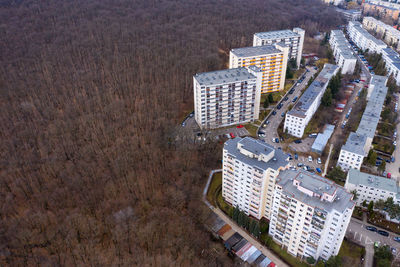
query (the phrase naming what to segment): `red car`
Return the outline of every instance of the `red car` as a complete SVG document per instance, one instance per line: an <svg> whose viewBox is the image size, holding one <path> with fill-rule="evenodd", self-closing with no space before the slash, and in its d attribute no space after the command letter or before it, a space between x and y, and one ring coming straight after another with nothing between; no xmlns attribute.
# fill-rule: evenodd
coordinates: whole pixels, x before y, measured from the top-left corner
<svg viewBox="0 0 400 267"><path fill-rule="evenodd" d="M361 80L359 81L364 82L366 81L361 79Z"/></svg>
<svg viewBox="0 0 400 267"><path fill-rule="evenodd" d="M243 128L245 126L241 125L238 125L237 128Z"/></svg>
<svg viewBox="0 0 400 267"><path fill-rule="evenodd" d="M230 135L232 139L236 137L235 136L233 133L230 133Z"/></svg>
<svg viewBox="0 0 400 267"><path fill-rule="evenodd" d="M387 173L387 178L391 178L391 173Z"/></svg>

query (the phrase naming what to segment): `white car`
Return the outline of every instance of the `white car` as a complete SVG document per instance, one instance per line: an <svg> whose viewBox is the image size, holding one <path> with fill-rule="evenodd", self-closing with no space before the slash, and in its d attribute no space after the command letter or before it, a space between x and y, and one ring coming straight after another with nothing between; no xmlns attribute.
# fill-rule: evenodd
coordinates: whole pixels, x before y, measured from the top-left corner
<svg viewBox="0 0 400 267"><path fill-rule="evenodd" d="M320 158L318 158L317 161L318 164L321 164L322 162Z"/></svg>
<svg viewBox="0 0 400 267"><path fill-rule="evenodd" d="M308 156L308 161L311 162L313 161L312 156Z"/></svg>
<svg viewBox="0 0 400 267"><path fill-rule="evenodd" d="M275 143L275 138L272 138L272 142Z"/></svg>

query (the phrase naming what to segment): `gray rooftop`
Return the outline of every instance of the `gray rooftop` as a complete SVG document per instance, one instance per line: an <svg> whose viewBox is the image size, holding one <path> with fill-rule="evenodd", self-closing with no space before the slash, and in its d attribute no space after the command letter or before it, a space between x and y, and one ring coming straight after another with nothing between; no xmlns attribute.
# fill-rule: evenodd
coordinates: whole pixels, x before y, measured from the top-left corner
<svg viewBox="0 0 400 267"><path fill-rule="evenodd" d="M386 46L386 45L383 41L376 38L372 35L366 30L363 28L361 23L357 21L352 21L348 23L350 24L349 25L353 24L354 29L357 31L366 38L375 43L376 45L381 46Z"/></svg>
<svg viewBox="0 0 400 267"><path fill-rule="evenodd" d="M332 29L330 38L336 40L337 46L337 48L342 56L346 59L352 59L356 60L356 58L353 53L350 47L350 45L347 39L341 30L333 30Z"/></svg>
<svg viewBox="0 0 400 267"><path fill-rule="evenodd" d="M237 68L220 70L216 71L200 73L195 75L194 77L200 85L213 85L231 83L245 81L253 79L256 80L256 77L250 73L249 72L246 68L242 67L241 68Z"/></svg>
<svg viewBox="0 0 400 267"><path fill-rule="evenodd" d="M347 150L345 151L351 152L356 154L365 156L366 155L366 151L364 151L364 145L365 147L367 137L364 135L360 135L356 133L352 132L351 132L348 137L346 142L344 146L342 146L342 150Z"/></svg>
<svg viewBox="0 0 400 267"><path fill-rule="evenodd" d="M383 50L383 54L387 55L385 56L390 60L390 64L391 63L399 69L400 69L400 57L398 53L396 52L391 48L384 48Z"/></svg>
<svg viewBox="0 0 400 267"><path fill-rule="evenodd" d="M286 171L281 171L277 178L277 185L282 186L283 192L299 201L316 208L323 209L328 212L334 210L339 212L343 212L347 209L353 208L355 204L352 200L353 194L349 193L342 187L332 181L315 174L301 170L293 171L295 170L284 170ZM322 195L325 193L331 195L335 194L335 199L333 202L323 201L317 197L312 197L299 190L293 183L294 178L300 182L300 186L308 189L317 194Z"/></svg>
<svg viewBox="0 0 400 267"><path fill-rule="evenodd" d="M323 133L319 133L312 146L312 151L314 151L318 153L322 153L326 145L334 130L335 126L333 125L327 124L325 129Z"/></svg>
<svg viewBox="0 0 400 267"><path fill-rule="evenodd" d="M306 90L292 109L287 114L299 117L305 117L307 112L309 108L318 96L326 87L330 79L331 79L335 72L339 67L336 65L329 64L325 64L323 69L317 77Z"/></svg>
<svg viewBox="0 0 400 267"><path fill-rule="evenodd" d="M263 32L253 34L261 39L273 39L286 38L299 37L301 36L297 33L292 31L292 30L286 29L288 30L279 30L275 31Z"/></svg>
<svg viewBox="0 0 400 267"><path fill-rule="evenodd" d="M263 45L265 46L247 47L233 49L232 48L231 53L238 57L252 57L266 55L272 54L283 53L282 51L278 49L273 45Z"/></svg>
<svg viewBox="0 0 400 267"><path fill-rule="evenodd" d="M246 137L242 138L238 137L237 138L231 139L225 142L224 147L230 155L238 160L243 162L254 167L256 167L262 170L266 170L269 168L276 170L283 167L287 166L289 164L288 160L288 156L280 150L276 149L272 146L266 143L256 139L250 137ZM251 158L243 154L238 150L237 145L238 143L242 144L244 149L251 152L255 154L261 154L259 153L267 154L274 151L274 157L267 162L261 161L255 158Z"/></svg>
<svg viewBox="0 0 400 267"><path fill-rule="evenodd" d="M358 170L354 169L350 169L347 176L347 179L346 183L348 183L356 185L362 185L375 188L378 189L383 190L397 194L399 191L400 193L399 187L396 181L394 180L383 177L377 176L370 174L361 172Z"/></svg>

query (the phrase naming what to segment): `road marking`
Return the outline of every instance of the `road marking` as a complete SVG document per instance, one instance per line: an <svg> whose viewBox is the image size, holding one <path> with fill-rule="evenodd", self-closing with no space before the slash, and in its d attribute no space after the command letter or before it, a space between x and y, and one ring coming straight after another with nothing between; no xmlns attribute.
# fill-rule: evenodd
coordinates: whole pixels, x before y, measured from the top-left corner
<svg viewBox="0 0 400 267"><path fill-rule="evenodd" d="M367 235L365 239L365 244L370 245L368 244L373 244L374 243Z"/></svg>
<svg viewBox="0 0 400 267"><path fill-rule="evenodd" d="M362 234L360 234L360 242L362 242Z"/></svg>

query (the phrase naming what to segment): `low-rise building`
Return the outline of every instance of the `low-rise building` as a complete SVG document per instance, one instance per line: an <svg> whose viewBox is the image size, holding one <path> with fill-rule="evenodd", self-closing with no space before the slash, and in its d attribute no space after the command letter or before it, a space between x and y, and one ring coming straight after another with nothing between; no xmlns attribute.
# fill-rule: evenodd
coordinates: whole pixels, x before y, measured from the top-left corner
<svg viewBox="0 0 400 267"><path fill-rule="evenodd" d="M194 100L195 120L202 129L209 129L228 126L236 124L251 122L258 119L259 115L259 109L261 93L262 70L254 65L247 68L239 68L222 70L196 74L193 78L194 84Z"/></svg>
<svg viewBox="0 0 400 267"><path fill-rule="evenodd" d="M323 133L319 133L316 138L311 148L311 151L317 153L321 155L324 150L327 143L334 131L335 126L333 125L327 124Z"/></svg>
<svg viewBox="0 0 400 267"><path fill-rule="evenodd" d="M288 170L280 173L276 183L271 217L269 230L269 234L273 239L293 256L303 258L312 257L317 260L320 259L327 260L332 256L337 255L341 246L346 231L355 205L352 194L348 192L342 187L327 179L305 171L296 171Z"/></svg>
<svg viewBox="0 0 400 267"><path fill-rule="evenodd" d="M291 136L302 137L304 132L305 128L320 105L321 99L326 89L331 78L338 72L339 68L337 65L325 64L322 70L316 78L306 90L294 106L286 115L284 125L284 130L288 132Z"/></svg>
<svg viewBox="0 0 400 267"><path fill-rule="evenodd" d="M380 35L384 42L390 46L394 47L396 50L400 50L400 31L385 23L372 17L364 17L363 20L363 27L367 30L372 31Z"/></svg>
<svg viewBox="0 0 400 267"><path fill-rule="evenodd" d="M362 14L361 10L353 9L348 10L346 9L336 8L336 11L340 13L344 16L347 21L355 21L360 19Z"/></svg>
<svg viewBox="0 0 400 267"><path fill-rule="evenodd" d="M260 140L255 139L248 137L243 138L236 138L226 141L223 150L223 167L222 190L222 195L225 201L245 212L246 214L258 219L265 218L270 219L270 215L276 178L281 170L289 168L288 156L280 150L276 149L272 146Z"/></svg>
<svg viewBox="0 0 400 267"><path fill-rule="evenodd" d="M390 179L383 177L372 175L373 174L364 173L354 169L350 169L347 175L346 181L344 186L347 191L352 192L355 190L357 194L356 205L360 206L365 200L368 204L371 201L386 200L390 197L393 198L394 204L400 204L400 189L398 184L396 180Z"/></svg>
<svg viewBox="0 0 400 267"><path fill-rule="evenodd" d="M342 170L347 171L352 168L359 170L362 164L364 158L367 154L369 150L366 150L367 140L366 136L357 134L358 133L351 132L344 146L342 146L337 163L342 169Z"/></svg>
<svg viewBox="0 0 400 267"><path fill-rule="evenodd" d="M289 48L288 46L277 44L269 45L250 47L232 49L230 52L229 68L233 68L255 66L260 67L262 71L261 93L268 93L283 90L285 81L286 72Z"/></svg>
<svg viewBox="0 0 400 267"><path fill-rule="evenodd" d="M347 40L341 30L332 30L330 36L329 42L332 49L336 64L341 68L341 74L353 74L355 69L357 60L352 51L350 47L351 47L350 43Z"/></svg>
<svg viewBox="0 0 400 267"><path fill-rule="evenodd" d="M379 40L373 36L366 30L363 28L361 23L357 21L350 21L348 24L347 30L350 38L358 47L365 51L368 50L369 52L376 53L381 53L382 49L386 48L388 46L381 40Z"/></svg>
<svg viewBox="0 0 400 267"><path fill-rule="evenodd" d="M289 47L288 55L288 59L295 59L298 68L300 65L303 47L305 32L302 28L295 28L292 30L283 30L264 32L255 33L253 39L253 46L258 46L269 45L278 43L282 43Z"/></svg>

